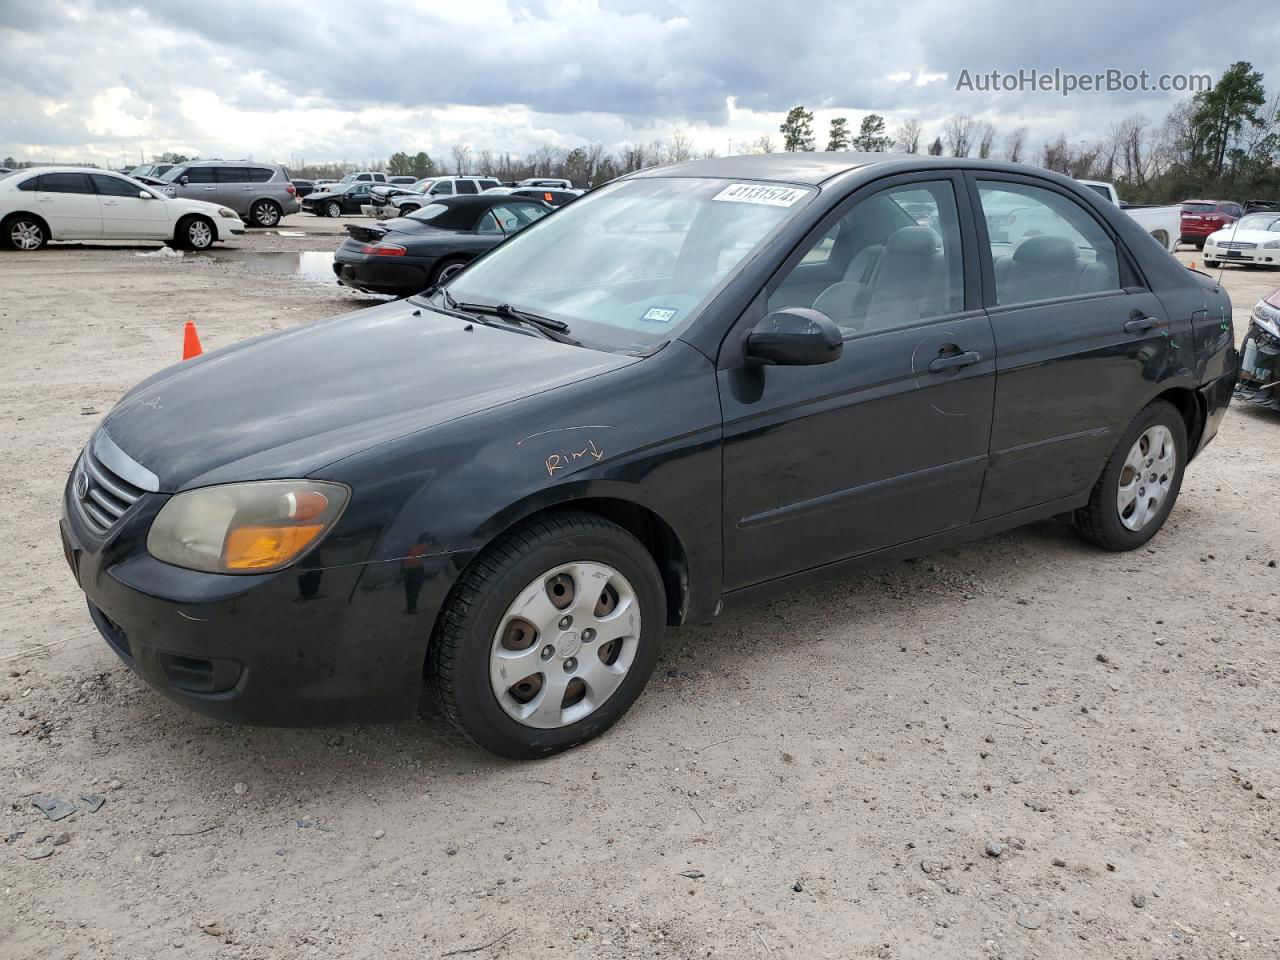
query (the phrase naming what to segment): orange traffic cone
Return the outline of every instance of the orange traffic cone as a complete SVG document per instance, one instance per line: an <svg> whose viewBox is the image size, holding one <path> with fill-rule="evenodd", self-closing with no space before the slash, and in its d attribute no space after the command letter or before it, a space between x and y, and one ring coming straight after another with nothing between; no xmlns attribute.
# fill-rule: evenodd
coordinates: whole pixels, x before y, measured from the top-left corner
<svg viewBox="0 0 1280 960"><path fill-rule="evenodd" d="M1194 259L1189 262L1188 268L1192 270L1197 270L1197 263Z"/></svg>
<svg viewBox="0 0 1280 960"><path fill-rule="evenodd" d="M183 349L183 354L182 358L184 361L198 356L202 354L202 348L194 322L187 321L184 328Z"/></svg>

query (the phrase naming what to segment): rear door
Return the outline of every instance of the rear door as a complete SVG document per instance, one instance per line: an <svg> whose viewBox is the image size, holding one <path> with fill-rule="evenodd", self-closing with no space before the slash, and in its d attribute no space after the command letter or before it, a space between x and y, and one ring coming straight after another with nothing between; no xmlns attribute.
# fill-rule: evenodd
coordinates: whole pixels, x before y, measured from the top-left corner
<svg viewBox="0 0 1280 960"><path fill-rule="evenodd" d="M102 236L108 239L166 239L172 236L173 230L165 200L159 198L139 185L110 174L90 174L90 179L98 195L102 218ZM143 193L148 195L147 199L141 198Z"/></svg>
<svg viewBox="0 0 1280 960"><path fill-rule="evenodd" d="M239 166L220 166L216 167L216 197L218 202L233 209L243 217L247 217L250 203L251 186L249 182L249 171L247 167Z"/></svg>
<svg viewBox="0 0 1280 960"><path fill-rule="evenodd" d="M93 239L102 237L102 214L98 196L84 172L48 173L40 175L36 193L37 210L49 225L54 239Z"/></svg>
<svg viewBox="0 0 1280 960"><path fill-rule="evenodd" d="M995 337L997 364L995 412L991 432L991 459L976 519L985 519L1078 495L1090 487L1115 444L1173 361L1178 331L1171 331L1162 303L1145 285L1117 236L1102 218L1057 184L1026 177L971 172L967 177L975 204L982 256L984 299Z"/></svg>

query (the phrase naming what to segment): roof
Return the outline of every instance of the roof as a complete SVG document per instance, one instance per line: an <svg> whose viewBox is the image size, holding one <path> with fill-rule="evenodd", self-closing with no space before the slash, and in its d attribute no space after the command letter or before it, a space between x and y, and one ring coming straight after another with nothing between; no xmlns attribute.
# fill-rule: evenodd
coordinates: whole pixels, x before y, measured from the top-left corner
<svg viewBox="0 0 1280 960"><path fill-rule="evenodd" d="M1045 177L1046 171L1024 165L988 160L914 154L878 152L818 152L808 151L702 159L650 168L633 173L630 177L693 177L777 181L805 185L817 186L855 169L877 166L895 166L914 169L934 167L994 170L1015 173L1031 172Z"/></svg>

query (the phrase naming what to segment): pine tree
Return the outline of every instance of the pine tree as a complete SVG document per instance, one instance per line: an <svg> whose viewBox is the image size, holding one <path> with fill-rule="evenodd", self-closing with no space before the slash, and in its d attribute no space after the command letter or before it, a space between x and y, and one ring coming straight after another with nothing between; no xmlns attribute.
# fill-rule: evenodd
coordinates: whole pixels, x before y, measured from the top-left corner
<svg viewBox="0 0 1280 960"><path fill-rule="evenodd" d="M829 141L826 148L829 151L843 151L848 149L850 144L850 136L847 118L838 116L831 121L829 135Z"/></svg>
<svg viewBox="0 0 1280 960"><path fill-rule="evenodd" d="M802 106L794 106L788 113L786 118L778 129L784 135L784 150L790 152L815 151L815 144L812 126L813 120L813 113Z"/></svg>

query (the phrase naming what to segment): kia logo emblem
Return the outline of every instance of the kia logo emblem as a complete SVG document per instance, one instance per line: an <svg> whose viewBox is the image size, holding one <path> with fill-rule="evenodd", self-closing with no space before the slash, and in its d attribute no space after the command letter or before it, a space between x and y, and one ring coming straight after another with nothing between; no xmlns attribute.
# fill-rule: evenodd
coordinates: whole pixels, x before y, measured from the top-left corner
<svg viewBox="0 0 1280 960"><path fill-rule="evenodd" d="M89 492L89 482L86 474L81 472L75 477L74 488L75 492L78 498L82 500L87 499Z"/></svg>

